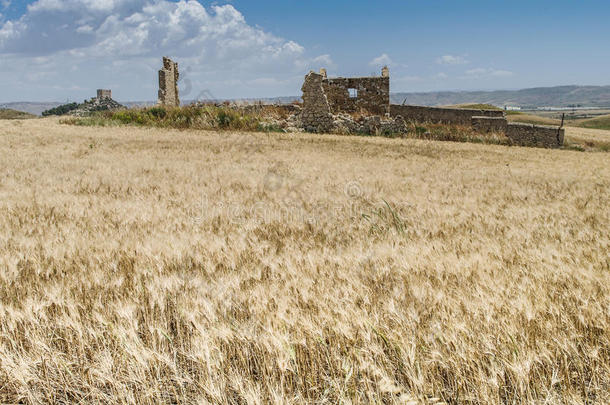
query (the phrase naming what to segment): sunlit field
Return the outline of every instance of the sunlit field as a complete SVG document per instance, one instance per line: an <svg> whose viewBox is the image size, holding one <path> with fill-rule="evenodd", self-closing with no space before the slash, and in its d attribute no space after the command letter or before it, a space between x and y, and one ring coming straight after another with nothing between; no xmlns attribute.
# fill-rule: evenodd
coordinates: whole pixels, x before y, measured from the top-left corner
<svg viewBox="0 0 610 405"><path fill-rule="evenodd" d="M220 132L122 127L84 127L60 125L57 119L0 122L0 403L240 403L610 404L610 153L588 152L404 139L302 134Z"/></svg>

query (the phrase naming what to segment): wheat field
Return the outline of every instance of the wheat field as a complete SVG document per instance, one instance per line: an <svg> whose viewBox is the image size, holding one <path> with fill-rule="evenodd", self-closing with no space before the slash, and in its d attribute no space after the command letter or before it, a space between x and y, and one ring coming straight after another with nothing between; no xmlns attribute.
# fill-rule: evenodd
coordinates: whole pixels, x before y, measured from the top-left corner
<svg viewBox="0 0 610 405"><path fill-rule="evenodd" d="M269 134L64 126L54 118L0 123L0 403L219 403L242 404L290 403L523 404L605 404L610 402L610 154L432 141L301 134Z"/></svg>

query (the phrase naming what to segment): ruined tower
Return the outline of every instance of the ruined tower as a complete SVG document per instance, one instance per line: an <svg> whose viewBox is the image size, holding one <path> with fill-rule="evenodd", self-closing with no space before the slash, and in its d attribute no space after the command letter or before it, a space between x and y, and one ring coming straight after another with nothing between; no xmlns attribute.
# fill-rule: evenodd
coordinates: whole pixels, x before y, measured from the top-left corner
<svg viewBox="0 0 610 405"><path fill-rule="evenodd" d="M112 98L112 94L111 90L107 89L97 89L97 99L101 100L102 99L110 99Z"/></svg>
<svg viewBox="0 0 610 405"><path fill-rule="evenodd" d="M384 66L382 69L382 71L381 76L385 78L389 78L390 76L389 70L388 66Z"/></svg>
<svg viewBox="0 0 610 405"><path fill-rule="evenodd" d="M165 106L173 106L175 107L180 106L179 94L177 85L179 77L178 64L167 57L163 57L163 67L159 72L159 81L158 104Z"/></svg>
<svg viewBox="0 0 610 405"><path fill-rule="evenodd" d="M314 132L327 132L331 130L333 126L333 117L331 113L329 104L322 83L324 76L312 71L305 76L305 81L302 87L303 108L301 118L303 126L307 131Z"/></svg>

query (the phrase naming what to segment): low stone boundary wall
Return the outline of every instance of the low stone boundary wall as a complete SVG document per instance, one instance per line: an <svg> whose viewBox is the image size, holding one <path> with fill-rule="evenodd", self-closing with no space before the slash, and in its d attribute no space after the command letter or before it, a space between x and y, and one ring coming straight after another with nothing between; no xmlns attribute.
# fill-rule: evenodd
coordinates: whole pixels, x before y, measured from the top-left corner
<svg viewBox="0 0 610 405"><path fill-rule="evenodd" d="M481 117L493 117L504 118L504 112L500 110L457 109L406 105L400 105L392 104L390 107L390 114L394 117L400 115L407 121L438 123L465 125L471 126L472 117L476 116Z"/></svg>
<svg viewBox="0 0 610 405"><path fill-rule="evenodd" d="M474 129L478 132L483 133L487 133L498 132L505 133L507 128L508 122L504 117L495 117L473 116L471 120L471 124Z"/></svg>
<svg viewBox="0 0 610 405"><path fill-rule="evenodd" d="M508 123L505 134L513 144L524 146L532 146L550 148L557 148L563 145L565 133L565 129L551 126L545 126L520 123Z"/></svg>
<svg viewBox="0 0 610 405"><path fill-rule="evenodd" d="M556 148L563 145L565 133L565 129L551 126L534 125L523 123L508 123L506 118L474 116L471 121L473 128L480 133L504 133L509 139L512 144L523 146L529 146L551 148Z"/></svg>

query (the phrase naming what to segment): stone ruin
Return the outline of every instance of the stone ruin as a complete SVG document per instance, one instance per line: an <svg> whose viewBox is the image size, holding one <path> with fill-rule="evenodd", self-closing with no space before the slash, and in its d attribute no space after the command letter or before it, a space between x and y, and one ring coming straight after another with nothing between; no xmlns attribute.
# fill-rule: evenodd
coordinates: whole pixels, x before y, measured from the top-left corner
<svg viewBox="0 0 610 405"><path fill-rule="evenodd" d="M108 89L98 89L97 92L97 99L101 100L102 99L112 99L112 91Z"/></svg>
<svg viewBox="0 0 610 405"><path fill-rule="evenodd" d="M97 92L96 97L91 98L90 100L86 100L75 109L69 112L70 115L83 117L88 116L96 112L117 110L125 108L124 106L112 99L112 91L107 89L98 89Z"/></svg>
<svg viewBox="0 0 610 405"><path fill-rule="evenodd" d="M366 133L370 134L383 133L397 133L406 131L406 122L399 116L390 118L389 69L384 66L381 77L341 78L335 78L329 79L325 69L320 69L320 73L311 72L307 74L302 88L303 94L303 107L300 116L301 125L308 132L327 132L334 131L344 133ZM348 113L361 112L365 115L356 121Z"/></svg>
<svg viewBox="0 0 610 405"><path fill-rule="evenodd" d="M328 78L326 69L322 68L319 73L311 71L306 75L302 90L303 105L300 112L292 112L286 120L273 121L270 125L296 129L301 128L309 132L326 133L330 132L349 133L388 134L405 133L408 129L407 122L436 123L462 125L469 125L479 132L495 132L504 133L512 144L528 146L558 147L563 144L564 132L562 128L547 127L507 122L503 111L415 106L390 104L390 74L388 66L384 66L381 71L381 75L372 77ZM159 71L159 84L158 105L178 107L180 103L177 84L179 79L178 64L163 56L163 69ZM98 90L98 100L107 99L111 100L111 90ZM362 113L358 119L353 119L352 113Z"/></svg>
<svg viewBox="0 0 610 405"><path fill-rule="evenodd" d="M511 144L515 145L536 147L553 148L557 148L563 145L565 134L565 129L561 127L548 126L542 125L535 125L524 123L509 123L506 118L479 116L473 116L471 124L476 131L482 133L502 133L506 135Z"/></svg>
<svg viewBox="0 0 610 405"><path fill-rule="evenodd" d="M178 89L179 72L177 63L166 57L163 57L163 67L159 72L159 81L158 104L163 106L176 107L180 106L179 94Z"/></svg>
<svg viewBox="0 0 610 405"><path fill-rule="evenodd" d="M390 85L389 68L383 67L381 76L373 77L327 78L325 69L320 70L324 77L323 84L324 90L329 102L332 114L336 114L344 112L348 113L359 112L364 112L381 115L390 113Z"/></svg>
<svg viewBox="0 0 610 405"><path fill-rule="evenodd" d="M434 123L470 126L480 133L503 133L508 139L510 144L525 146L533 146L555 148L563 145L565 130L561 128L508 122L503 111L474 109L446 108L390 104L390 79L389 68L384 66L380 77L328 78L326 69L322 68L319 74L312 71L305 77L305 82L302 88L303 94L303 107L300 118L302 128L310 132L327 132L381 134L403 133L407 131L407 122ZM363 113L356 121L350 113Z"/></svg>
<svg viewBox="0 0 610 405"><path fill-rule="evenodd" d="M301 123L305 130L311 132L329 132L333 126L333 117L331 113L330 106L322 84L324 78L324 74L318 74L312 71L305 76L305 80L302 87L303 97L303 110L301 114Z"/></svg>

